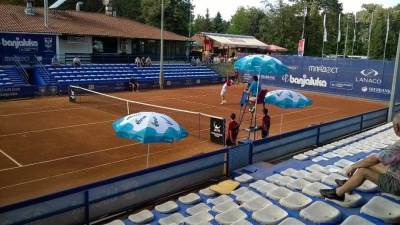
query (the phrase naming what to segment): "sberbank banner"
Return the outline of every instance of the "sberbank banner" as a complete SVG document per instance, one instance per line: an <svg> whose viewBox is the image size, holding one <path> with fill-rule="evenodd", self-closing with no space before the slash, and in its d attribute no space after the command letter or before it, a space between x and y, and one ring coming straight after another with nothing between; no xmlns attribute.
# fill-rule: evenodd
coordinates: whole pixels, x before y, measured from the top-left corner
<svg viewBox="0 0 400 225"><path fill-rule="evenodd" d="M4 64L14 64L14 60L25 61L30 61L30 57L36 56L44 62L49 64L51 59L56 53L56 35L38 34L10 33L0 33L0 41L1 63Z"/></svg>
<svg viewBox="0 0 400 225"><path fill-rule="evenodd" d="M289 72L285 75L276 77L271 75L266 76L262 76L262 83L264 87L270 85L292 89L298 89L321 92L350 96L383 100L389 100L391 91L392 79L394 68L394 61L371 60L351 59L346 58L332 59L313 57L289 56L273 56L279 59L289 67Z"/></svg>

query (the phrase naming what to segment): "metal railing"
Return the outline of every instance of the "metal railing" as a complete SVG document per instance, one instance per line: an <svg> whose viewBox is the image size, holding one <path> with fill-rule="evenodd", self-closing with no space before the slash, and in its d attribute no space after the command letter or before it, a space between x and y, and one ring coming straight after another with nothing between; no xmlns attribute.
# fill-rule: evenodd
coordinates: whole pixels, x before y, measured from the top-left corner
<svg viewBox="0 0 400 225"><path fill-rule="evenodd" d="M19 74L22 75L23 78L26 83L29 83L29 75L25 69L22 64L19 60L15 60L14 63L15 61L16 68Z"/></svg>

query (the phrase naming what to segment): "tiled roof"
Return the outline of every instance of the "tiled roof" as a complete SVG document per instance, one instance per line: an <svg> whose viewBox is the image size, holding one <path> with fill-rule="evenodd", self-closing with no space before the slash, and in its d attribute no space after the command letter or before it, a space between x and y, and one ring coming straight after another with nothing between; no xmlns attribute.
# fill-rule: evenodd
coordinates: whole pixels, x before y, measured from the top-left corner
<svg viewBox="0 0 400 225"><path fill-rule="evenodd" d="M49 11L49 25L47 29L44 25L43 8L39 8L35 7L35 16L27 16L24 12L25 6L6 5L2 4L0 6L1 15L0 18L0 32L14 32L37 33L51 33L66 34L81 35L100 36L149 39L160 39L160 29L155 27L143 24L126 18L106 16L105 14L84 12L68 11ZM172 32L164 31L164 40L176 40L183 41L188 39L185 37Z"/></svg>

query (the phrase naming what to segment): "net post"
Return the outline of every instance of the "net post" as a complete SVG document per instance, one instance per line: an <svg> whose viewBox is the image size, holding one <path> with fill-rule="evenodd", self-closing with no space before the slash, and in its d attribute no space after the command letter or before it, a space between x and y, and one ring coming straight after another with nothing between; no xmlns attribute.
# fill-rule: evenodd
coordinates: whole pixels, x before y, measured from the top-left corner
<svg viewBox="0 0 400 225"><path fill-rule="evenodd" d="M201 114L199 111L198 116L198 136L199 140L201 137L201 122L200 124L201 118Z"/></svg>
<svg viewBox="0 0 400 225"><path fill-rule="evenodd" d="M130 113L129 107L129 103L130 102L126 101L127 111L127 115L131 114Z"/></svg>

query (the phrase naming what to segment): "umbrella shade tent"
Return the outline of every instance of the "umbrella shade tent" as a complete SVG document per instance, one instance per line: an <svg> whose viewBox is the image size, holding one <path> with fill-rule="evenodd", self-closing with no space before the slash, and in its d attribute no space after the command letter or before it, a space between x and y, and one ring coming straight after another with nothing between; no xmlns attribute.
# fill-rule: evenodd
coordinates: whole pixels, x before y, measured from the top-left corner
<svg viewBox="0 0 400 225"><path fill-rule="evenodd" d="M294 91L288 90L276 90L270 92L266 94L264 101L266 104L270 104L278 106L278 107L287 109L288 108L303 108L312 104L311 100L300 93Z"/></svg>
<svg viewBox="0 0 400 225"><path fill-rule="evenodd" d="M131 114L121 118L113 122L112 126L116 133L117 137L135 140L148 145L147 156L146 168L149 162L149 157L150 143L171 143L182 139L188 136L187 130L179 125L175 120L164 114L153 112L138 112L140 113Z"/></svg>
<svg viewBox="0 0 400 225"><path fill-rule="evenodd" d="M275 91L268 92L263 101L267 104L275 105L275 106L286 109L301 108L303 108L312 105L312 100L297 92L289 90L275 90ZM280 133L282 133L283 119L283 113L281 116Z"/></svg>
<svg viewBox="0 0 400 225"><path fill-rule="evenodd" d="M242 58L238 60L234 63L234 69L239 71L243 73L246 73L260 75L282 75L288 72L288 67L285 65L279 60L273 57L266 55L250 55Z"/></svg>

